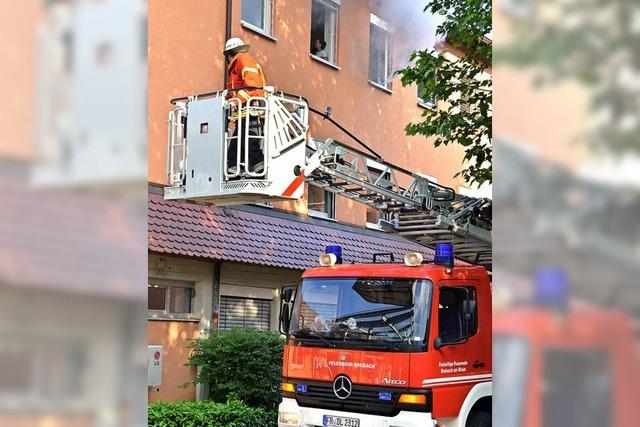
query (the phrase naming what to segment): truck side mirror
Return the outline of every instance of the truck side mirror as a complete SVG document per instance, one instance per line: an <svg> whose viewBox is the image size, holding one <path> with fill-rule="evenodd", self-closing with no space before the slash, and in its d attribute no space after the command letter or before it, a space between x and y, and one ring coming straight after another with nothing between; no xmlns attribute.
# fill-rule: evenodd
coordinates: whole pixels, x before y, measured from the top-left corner
<svg viewBox="0 0 640 427"><path fill-rule="evenodd" d="M279 318L280 326L280 333L288 336L288 331L290 326L291 318L291 313L293 305L293 299L296 286L285 286L281 288L280 297L280 314Z"/></svg>
<svg viewBox="0 0 640 427"><path fill-rule="evenodd" d="M289 287L283 287L282 290L281 295L282 295L281 299L285 302L288 303L291 301L293 294L293 288Z"/></svg>
<svg viewBox="0 0 640 427"><path fill-rule="evenodd" d="M442 340L439 336L435 338L434 343L434 349L438 350L439 349L443 346Z"/></svg>
<svg viewBox="0 0 640 427"><path fill-rule="evenodd" d="M280 332L285 335L288 335L288 332L290 324L290 312L291 312L290 308L287 304L283 304L282 306L281 304L280 321Z"/></svg>

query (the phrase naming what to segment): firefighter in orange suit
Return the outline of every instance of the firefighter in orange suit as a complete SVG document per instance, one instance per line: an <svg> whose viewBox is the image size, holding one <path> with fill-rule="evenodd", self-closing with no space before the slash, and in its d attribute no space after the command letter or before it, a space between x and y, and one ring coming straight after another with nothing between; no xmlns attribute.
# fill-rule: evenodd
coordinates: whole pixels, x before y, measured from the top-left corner
<svg viewBox="0 0 640 427"><path fill-rule="evenodd" d="M247 53L250 47L239 38L230 38L226 43L224 52L228 65L227 98L238 98L242 105L246 106L248 100L252 97L265 97L265 92L262 88L267 85L261 66ZM264 158L259 139L251 138L251 135L261 136L263 131L263 116L247 115L245 110L242 114L242 126L235 125L234 138L239 136L239 140L243 141L247 130L249 135L249 171L260 174L264 173ZM229 146L227 160L228 173L234 175L238 173L237 156L237 139L233 138ZM241 142L241 162L244 162L244 149L245 145ZM258 87L251 89L238 89L244 87Z"/></svg>

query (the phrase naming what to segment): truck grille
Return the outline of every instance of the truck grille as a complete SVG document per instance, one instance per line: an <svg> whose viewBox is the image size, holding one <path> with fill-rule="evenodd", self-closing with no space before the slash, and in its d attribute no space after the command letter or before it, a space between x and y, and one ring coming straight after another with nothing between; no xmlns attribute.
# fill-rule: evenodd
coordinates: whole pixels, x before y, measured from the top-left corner
<svg viewBox="0 0 640 427"><path fill-rule="evenodd" d="M307 384L307 392L296 392L295 396L298 404L303 407L321 408L386 416L394 416L399 413L399 409L396 404L399 397L400 392L393 392L393 389L382 387L366 386L354 384L351 395L346 399L342 400L337 398L334 393L332 383L320 382L297 382L300 384ZM381 400L378 392L391 393L391 400Z"/></svg>

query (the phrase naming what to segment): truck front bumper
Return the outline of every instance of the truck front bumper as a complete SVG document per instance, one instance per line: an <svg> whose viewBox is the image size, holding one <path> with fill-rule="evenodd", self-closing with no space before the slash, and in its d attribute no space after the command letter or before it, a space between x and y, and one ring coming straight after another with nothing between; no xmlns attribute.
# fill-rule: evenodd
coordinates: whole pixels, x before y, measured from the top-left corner
<svg viewBox="0 0 640 427"><path fill-rule="evenodd" d="M431 413L402 411L393 417L378 416L359 413L347 412L324 409L300 407L294 398L284 398L279 406L278 419L278 427L323 427L323 415L330 415L342 417L355 418L360 419L360 427L431 427L436 425L435 421L431 418Z"/></svg>

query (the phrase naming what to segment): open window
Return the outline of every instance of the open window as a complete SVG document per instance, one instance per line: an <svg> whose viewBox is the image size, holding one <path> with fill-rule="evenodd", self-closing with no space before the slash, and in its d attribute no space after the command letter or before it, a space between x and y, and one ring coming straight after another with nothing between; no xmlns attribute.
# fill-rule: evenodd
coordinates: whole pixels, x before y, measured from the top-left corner
<svg viewBox="0 0 640 427"><path fill-rule="evenodd" d="M391 175L389 168L381 163L368 159L367 162L368 181L388 188L392 188ZM381 219L387 220L389 218L385 216L374 207L368 206L366 208L366 222L365 224L367 228L382 230L382 226L379 224Z"/></svg>
<svg viewBox="0 0 640 427"><path fill-rule="evenodd" d="M310 53L315 57L335 65L336 64L338 17L340 2L339 0L312 0L311 29L311 40Z"/></svg>
<svg viewBox="0 0 640 427"><path fill-rule="evenodd" d="M335 218L335 194L320 187L309 185L308 188L308 212L310 216L325 218Z"/></svg>
<svg viewBox="0 0 640 427"><path fill-rule="evenodd" d="M474 287L450 286L441 286L439 289L438 330L439 346L443 345L456 343L465 341L469 337L475 335L478 326L477 319L477 293Z"/></svg>
<svg viewBox="0 0 640 427"><path fill-rule="evenodd" d="M389 24L372 13L370 19L369 61L369 80L373 85L381 87L387 90L391 90L392 71L391 39L392 31Z"/></svg>

